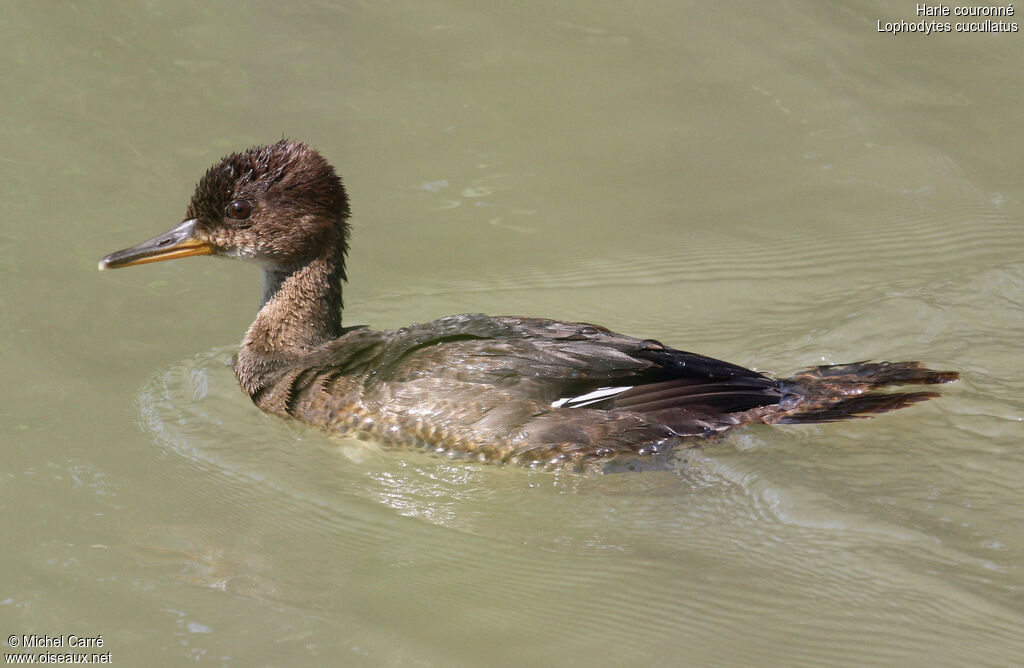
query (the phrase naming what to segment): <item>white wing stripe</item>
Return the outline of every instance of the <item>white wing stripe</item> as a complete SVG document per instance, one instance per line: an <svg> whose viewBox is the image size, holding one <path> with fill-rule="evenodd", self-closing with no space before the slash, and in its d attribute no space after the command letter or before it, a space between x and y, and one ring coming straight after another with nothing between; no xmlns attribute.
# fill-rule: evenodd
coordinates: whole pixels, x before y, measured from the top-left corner
<svg viewBox="0 0 1024 668"><path fill-rule="evenodd" d="M631 389L634 386L619 386L617 387L607 387L599 388L586 394L574 397L568 397L556 400L551 405L552 408L559 408L571 403L573 407L579 407L594 403L616 395Z"/></svg>

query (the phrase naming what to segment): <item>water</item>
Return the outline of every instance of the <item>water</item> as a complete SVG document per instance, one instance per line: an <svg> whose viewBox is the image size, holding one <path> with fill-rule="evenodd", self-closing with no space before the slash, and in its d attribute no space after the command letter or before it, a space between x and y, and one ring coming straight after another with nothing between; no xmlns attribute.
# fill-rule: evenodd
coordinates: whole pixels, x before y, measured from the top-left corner
<svg viewBox="0 0 1024 668"><path fill-rule="evenodd" d="M913 20L915 3L477 3L256 3L243 8L180 2L77 4L54 8L9 2L0 25L2 74L0 366L3 370L0 532L0 634L99 635L118 665L688 665L1007 665L1024 661L1024 453L1021 448L1024 281L1019 90L1024 44L1018 34L886 35L875 21ZM589 477L462 463L342 441L258 413L238 389L227 362L256 309L259 287L256 268L204 257L97 274L97 258L177 224L196 178L222 154L284 135L312 142L342 171L356 211L345 321L389 328L467 310L581 320L784 374L815 363L915 358L965 374L941 399L875 419L828 425L745 429L706 447L672 470Z"/></svg>

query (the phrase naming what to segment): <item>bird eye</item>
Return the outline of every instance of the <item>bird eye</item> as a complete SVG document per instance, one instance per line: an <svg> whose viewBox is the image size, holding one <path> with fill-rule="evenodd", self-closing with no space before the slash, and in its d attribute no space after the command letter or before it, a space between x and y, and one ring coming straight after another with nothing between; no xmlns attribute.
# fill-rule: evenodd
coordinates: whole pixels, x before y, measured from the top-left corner
<svg viewBox="0 0 1024 668"><path fill-rule="evenodd" d="M237 220L243 220L250 217L252 210L252 205L247 200L241 199L232 201L228 204L226 213L228 217Z"/></svg>

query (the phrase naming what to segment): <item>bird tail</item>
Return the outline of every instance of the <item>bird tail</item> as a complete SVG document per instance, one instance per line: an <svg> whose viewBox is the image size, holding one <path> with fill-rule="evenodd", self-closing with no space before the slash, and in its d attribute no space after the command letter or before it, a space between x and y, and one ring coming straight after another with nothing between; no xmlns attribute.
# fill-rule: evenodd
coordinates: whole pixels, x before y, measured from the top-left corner
<svg viewBox="0 0 1024 668"><path fill-rule="evenodd" d="M935 391L885 392L876 391L881 388L893 386L941 384L958 380L960 376L957 372L933 370L925 367L919 362L859 362L851 364L815 366L781 381L781 388L785 394L781 404L782 410L766 418L767 423L818 423L865 417L898 409L939 396Z"/></svg>

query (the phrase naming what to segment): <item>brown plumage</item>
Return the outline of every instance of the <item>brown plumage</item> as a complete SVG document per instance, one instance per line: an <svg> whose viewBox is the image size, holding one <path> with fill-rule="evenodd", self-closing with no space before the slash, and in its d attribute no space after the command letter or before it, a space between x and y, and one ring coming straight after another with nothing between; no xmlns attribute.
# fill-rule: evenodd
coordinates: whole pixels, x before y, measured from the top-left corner
<svg viewBox="0 0 1024 668"><path fill-rule="evenodd" d="M943 383L958 379L958 373L929 370L917 362L861 363L815 367L787 379L775 379L740 366L623 335L593 325L532 318L463 314L388 332L342 327L341 314L349 213L347 194L332 167L306 144L285 141L230 155L209 169L198 184L181 225L143 244L109 255L100 262L101 269L202 254L259 259L264 273L263 299L257 317L245 336L234 366L242 388L263 411L304 421L327 432L367 436L387 443L411 445L447 453L464 453L484 460L543 465L578 464L622 455L649 456L666 453L686 440L709 436L748 423L826 422L888 411L936 396L934 392L879 393L876 389L891 385Z"/></svg>

